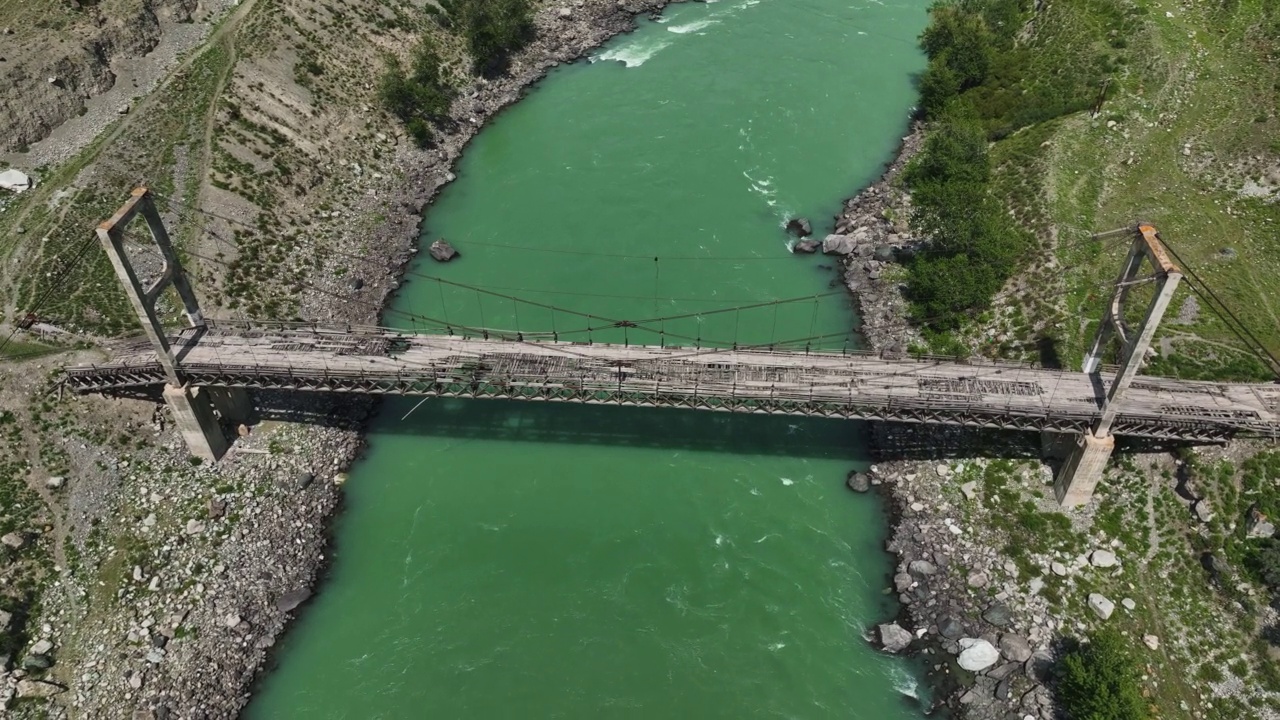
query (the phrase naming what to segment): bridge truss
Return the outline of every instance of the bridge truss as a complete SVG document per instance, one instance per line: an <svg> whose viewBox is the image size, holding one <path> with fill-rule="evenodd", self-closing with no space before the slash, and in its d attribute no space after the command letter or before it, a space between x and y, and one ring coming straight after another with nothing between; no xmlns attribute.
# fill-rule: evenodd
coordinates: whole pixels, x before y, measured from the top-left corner
<svg viewBox="0 0 1280 720"><path fill-rule="evenodd" d="M1001 363L966 364L950 358L900 357L862 353L775 351L767 349L703 349L523 341L410 334L383 329L208 321L206 327L189 329L169 339L185 381L191 386L436 397L452 397L695 409L718 412L825 417L1073 433L1085 432L1101 418L1111 377L1106 371L1091 375ZM1280 386L1178 381L1145 377L1135 380L1113 422L1113 435L1210 443L1238 435L1275 437L1280 431ZM166 370L151 349L135 348L110 363L68 369L66 385L79 392L109 393L164 384Z"/></svg>

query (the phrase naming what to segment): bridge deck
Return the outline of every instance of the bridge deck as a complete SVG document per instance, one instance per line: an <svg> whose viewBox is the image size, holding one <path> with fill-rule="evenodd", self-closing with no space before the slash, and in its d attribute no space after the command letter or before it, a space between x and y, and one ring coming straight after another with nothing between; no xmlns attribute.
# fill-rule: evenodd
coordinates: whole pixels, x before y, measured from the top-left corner
<svg viewBox="0 0 1280 720"><path fill-rule="evenodd" d="M550 343L403 334L377 329L332 331L283 327L187 331L173 340L186 380L194 385L386 394L496 398L646 406L683 407L719 411L875 419L985 427L1078 432L1089 427L1100 413L1101 400L1111 377L1000 364L974 364L853 354ZM1141 377L1132 384L1113 432L1119 435L1213 441L1238 434L1276 436L1280 431L1280 386L1193 382ZM107 364L68 369L67 384L79 392L109 392L164 383L163 372L152 351L135 348Z"/></svg>

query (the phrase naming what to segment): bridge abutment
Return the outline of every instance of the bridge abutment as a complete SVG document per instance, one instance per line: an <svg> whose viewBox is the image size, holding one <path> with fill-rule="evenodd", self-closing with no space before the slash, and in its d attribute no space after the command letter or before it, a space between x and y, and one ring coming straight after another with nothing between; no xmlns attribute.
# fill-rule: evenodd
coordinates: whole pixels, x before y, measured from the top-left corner
<svg viewBox="0 0 1280 720"><path fill-rule="evenodd" d="M205 388L193 388L188 385L178 386L167 383L162 394L173 414L179 432L186 443L192 455L210 463L218 461L228 450L229 443L215 412L211 395Z"/></svg>

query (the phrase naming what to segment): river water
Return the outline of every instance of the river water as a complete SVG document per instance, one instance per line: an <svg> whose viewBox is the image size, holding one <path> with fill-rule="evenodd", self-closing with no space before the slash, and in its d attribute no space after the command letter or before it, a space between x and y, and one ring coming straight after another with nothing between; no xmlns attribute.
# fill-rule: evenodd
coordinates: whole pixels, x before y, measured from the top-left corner
<svg viewBox="0 0 1280 720"><path fill-rule="evenodd" d="M878 500L843 489L844 474L866 463L860 425L845 422L606 407L435 400L389 402L374 425L368 455L350 473L330 577L283 642L278 659L246 715L251 718L755 718L919 718L913 667L872 651L860 637L865 628L895 611L886 587L885 523ZM435 322L533 332L553 330L565 340L702 345L795 341L791 347L841 349L855 320L827 259L789 254L782 224L792 214L812 217L820 238L842 198L873 179L894 150L915 97L911 79L924 65L913 40L925 24L927 0L722 0L677 6L599 50L591 61L560 68L478 136L424 222L424 243L443 235L464 255L453 264L418 263L396 302L406 328ZM634 328L614 329L575 313L638 321ZM798 296L806 300L735 312L725 308Z"/></svg>

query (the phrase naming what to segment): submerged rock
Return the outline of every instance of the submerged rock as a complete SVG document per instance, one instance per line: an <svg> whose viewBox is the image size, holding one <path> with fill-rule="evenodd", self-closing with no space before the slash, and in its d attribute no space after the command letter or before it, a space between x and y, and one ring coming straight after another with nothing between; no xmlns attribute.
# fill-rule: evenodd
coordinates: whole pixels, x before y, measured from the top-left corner
<svg viewBox="0 0 1280 720"><path fill-rule="evenodd" d="M858 471L851 471L847 478L846 484L849 489L859 493L864 493L869 491L870 487L870 477L865 473Z"/></svg>
<svg viewBox="0 0 1280 720"><path fill-rule="evenodd" d="M429 253L433 259L439 262L448 262L461 256L459 252L444 239L440 239L433 242L429 247Z"/></svg>
<svg viewBox="0 0 1280 720"><path fill-rule="evenodd" d="M808 219L804 218L794 218L789 220L786 226L787 231L800 237L807 237L812 234L812 226Z"/></svg>
<svg viewBox="0 0 1280 720"><path fill-rule="evenodd" d="M891 653L898 653L907 648L913 640L912 634L896 623L878 625L878 633L880 642L884 650Z"/></svg>
<svg viewBox="0 0 1280 720"><path fill-rule="evenodd" d="M818 241L812 240L801 240L792 247L792 252L798 254L814 254L821 245Z"/></svg>

